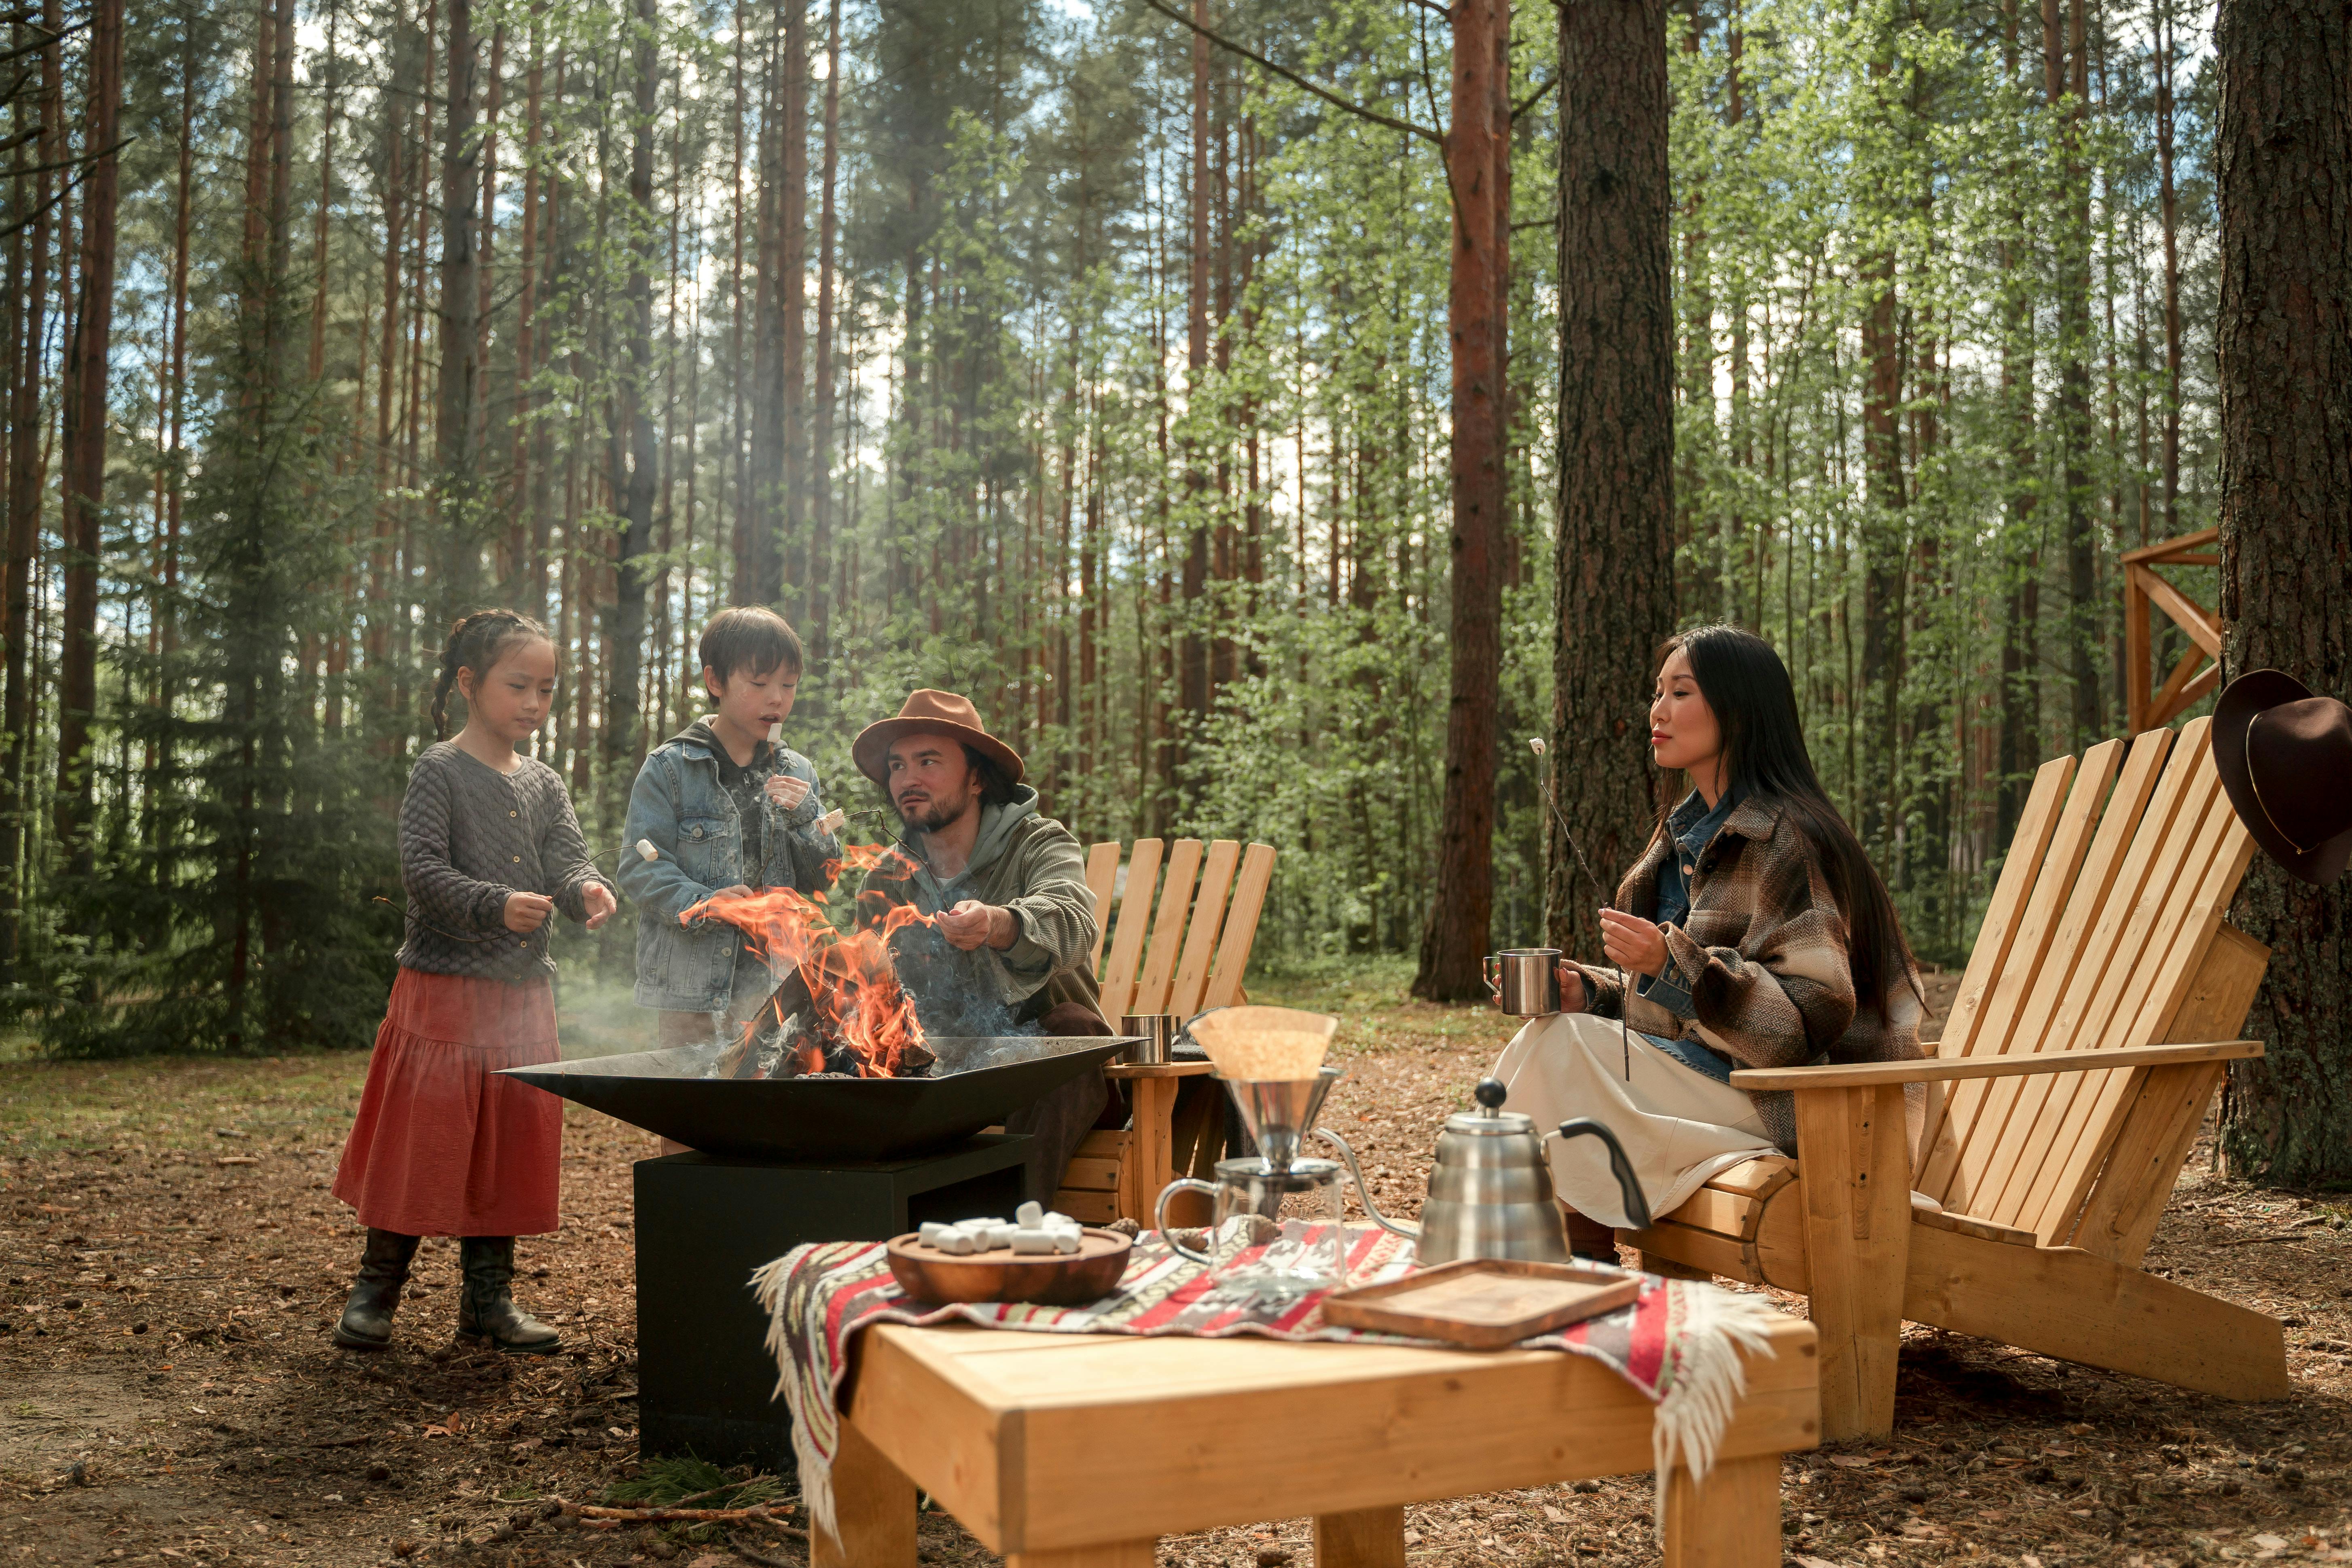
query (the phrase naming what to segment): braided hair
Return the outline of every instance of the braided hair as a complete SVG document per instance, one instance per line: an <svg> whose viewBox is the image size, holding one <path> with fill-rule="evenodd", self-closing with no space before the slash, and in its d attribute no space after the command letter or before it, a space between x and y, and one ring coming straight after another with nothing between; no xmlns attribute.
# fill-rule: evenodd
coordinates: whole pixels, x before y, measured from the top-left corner
<svg viewBox="0 0 2352 1568"><path fill-rule="evenodd" d="M520 640L554 640L551 631L540 621L509 608L495 608L475 611L455 623L442 652L429 710L437 740L447 740L447 702L460 669L472 669L479 681L511 645Z"/></svg>

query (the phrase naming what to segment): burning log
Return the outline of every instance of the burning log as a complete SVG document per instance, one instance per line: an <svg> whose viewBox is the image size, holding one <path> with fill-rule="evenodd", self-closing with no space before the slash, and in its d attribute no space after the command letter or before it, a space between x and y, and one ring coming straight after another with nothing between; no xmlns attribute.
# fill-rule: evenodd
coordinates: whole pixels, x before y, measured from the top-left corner
<svg viewBox="0 0 2352 1568"><path fill-rule="evenodd" d="M910 925L932 923L929 916L876 896L860 898L856 921L849 932L836 931L822 906L824 897L783 889L741 897L713 897L684 912L681 922L703 916L726 921L754 939L753 952L783 978L719 1060L711 1076L726 1078L792 1077L831 1073L860 1077L920 1077L937 1058L924 1047L921 1025L896 974L888 943L893 933ZM890 851L881 847L855 847L844 858L857 869L869 869Z"/></svg>

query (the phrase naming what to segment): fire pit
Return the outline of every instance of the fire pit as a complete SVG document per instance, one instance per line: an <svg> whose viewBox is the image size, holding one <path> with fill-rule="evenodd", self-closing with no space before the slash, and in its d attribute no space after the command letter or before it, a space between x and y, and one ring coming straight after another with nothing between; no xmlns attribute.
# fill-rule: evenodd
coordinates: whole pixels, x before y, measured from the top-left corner
<svg viewBox="0 0 2352 1568"><path fill-rule="evenodd" d="M950 1147L1138 1043L1129 1037L929 1037L922 1044L938 1059L923 1076L734 1079L709 1077L715 1048L690 1047L504 1069L504 1074L712 1155L778 1162L887 1159Z"/></svg>

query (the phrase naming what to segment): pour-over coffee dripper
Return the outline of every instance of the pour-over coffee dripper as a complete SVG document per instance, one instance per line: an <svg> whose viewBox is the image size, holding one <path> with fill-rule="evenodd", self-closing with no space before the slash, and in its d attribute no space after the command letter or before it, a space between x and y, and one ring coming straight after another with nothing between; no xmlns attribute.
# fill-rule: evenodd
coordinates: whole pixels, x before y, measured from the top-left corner
<svg viewBox="0 0 2352 1568"><path fill-rule="evenodd" d="M1219 1297L1244 1305L1278 1304L1341 1284L1346 1240L1341 1187L1348 1174L1335 1161L1299 1157L1299 1149L1343 1068L1323 1066L1311 1079L1222 1079L1259 1153L1216 1162L1213 1183L1184 1177L1170 1184L1160 1195L1154 1223L1179 1254L1210 1266ZM1199 1192L1211 1200L1212 1216L1205 1250L1196 1249L1167 1228L1166 1209L1171 1196L1184 1191Z"/></svg>

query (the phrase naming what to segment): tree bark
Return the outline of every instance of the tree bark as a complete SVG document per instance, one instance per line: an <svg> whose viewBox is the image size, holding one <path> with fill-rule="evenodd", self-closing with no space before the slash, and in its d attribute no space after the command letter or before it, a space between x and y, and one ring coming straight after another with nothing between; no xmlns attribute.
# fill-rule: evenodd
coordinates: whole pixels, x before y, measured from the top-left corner
<svg viewBox="0 0 2352 1568"><path fill-rule="evenodd" d="M446 117L442 163L439 359L436 416L436 464L439 471L440 581L445 622L467 608L478 590L479 545L473 492L475 406L479 374L478 244L480 193L479 148L476 136L475 92L478 49L471 26L471 0L447 0Z"/></svg>
<svg viewBox="0 0 2352 1568"><path fill-rule="evenodd" d="M659 226L653 201L653 140L660 79L656 0L635 0L635 94L628 188L635 213L625 297L628 373L623 386L625 434L616 429L615 457L625 448L626 459L611 477L624 521L614 574L614 586L604 735L607 779L624 788L645 748L638 713L647 585L637 563L651 551L656 458L652 414L652 274Z"/></svg>
<svg viewBox="0 0 2352 1568"><path fill-rule="evenodd" d="M812 497L811 573L806 587L811 648L818 660L825 658L830 647L833 508L832 472L835 406L835 253L838 227L836 203L841 56L841 0L829 0L822 152L817 337L814 352L814 408L813 453L808 466Z"/></svg>
<svg viewBox="0 0 2352 1568"><path fill-rule="evenodd" d="M85 183L79 292L65 379L60 518L65 552L59 687L58 780L55 831L77 875L88 875L93 865L94 771L89 741L97 706L97 615L107 440L109 374L115 287L119 184L117 141L122 82L122 0L94 0L89 42L89 83L83 146L86 156L96 155Z"/></svg>
<svg viewBox="0 0 2352 1568"><path fill-rule="evenodd" d="M1555 561L1555 700L1549 774L1599 886L1580 877L1577 858L1552 826L1547 827L1547 908L1552 945L1597 958L1600 952L1594 908L1614 896L1614 881L1650 837L1657 803L1642 714L1654 680L1653 650L1674 629L1675 609L1673 415L1675 375L1667 147L1669 113L1664 0L1566 0L1559 10L1560 153L1560 498Z"/></svg>
<svg viewBox="0 0 2352 1568"><path fill-rule="evenodd" d="M804 0L784 0L784 47L782 71L782 185L779 203L781 310L780 375L782 482L780 512L780 576L788 566L793 615L805 621L814 560L805 531L809 489L806 371L806 270L807 104L808 57Z"/></svg>
<svg viewBox="0 0 2352 1568"><path fill-rule="evenodd" d="M2220 216L2221 602L2225 673L2277 667L2328 697L2352 694L2352 14L2324 0L2221 0L2216 35L2221 83L2216 174ZM2232 1064L2224 1144L2231 1167L2278 1185L2317 1188L2352 1176L2352 881L2320 889L2293 879L2258 853L2232 910L2232 921L2273 950L2266 979L2243 1031L2269 1045L2264 1059Z"/></svg>
<svg viewBox="0 0 2352 1568"><path fill-rule="evenodd" d="M1454 0L1452 114L1445 152L1454 206L1449 300L1452 395L1451 667L1435 890L1424 925L1412 994L1428 1000L1465 1001L1485 995L1482 959L1491 935L1504 542L1508 486L1506 449L1510 205L1509 0Z"/></svg>

